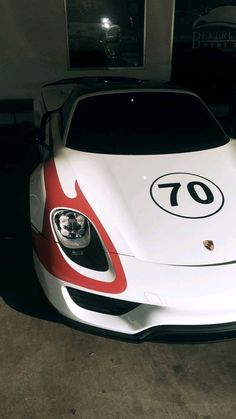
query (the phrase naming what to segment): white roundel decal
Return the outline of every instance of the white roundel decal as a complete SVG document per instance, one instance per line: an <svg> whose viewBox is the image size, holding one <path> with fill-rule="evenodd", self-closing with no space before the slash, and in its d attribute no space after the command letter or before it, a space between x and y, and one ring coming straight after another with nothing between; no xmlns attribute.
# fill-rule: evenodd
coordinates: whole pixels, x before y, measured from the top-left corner
<svg viewBox="0 0 236 419"><path fill-rule="evenodd" d="M184 218L201 218L208 217L218 212L222 207L224 203L224 195L218 186L211 181L201 176L195 174L179 172L180 173L172 173L161 176L152 183L150 191L152 199L160 208L169 213Z"/></svg>

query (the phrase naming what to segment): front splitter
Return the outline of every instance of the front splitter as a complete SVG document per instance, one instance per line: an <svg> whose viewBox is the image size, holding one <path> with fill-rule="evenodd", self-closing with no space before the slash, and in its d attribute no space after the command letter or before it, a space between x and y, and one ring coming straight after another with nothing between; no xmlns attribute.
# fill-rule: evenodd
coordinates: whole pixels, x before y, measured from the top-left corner
<svg viewBox="0 0 236 419"><path fill-rule="evenodd" d="M74 321L59 314L62 323L79 331L86 332L95 335L108 338L134 343L150 342L163 343L202 343L222 341L236 339L236 322L211 325L197 325L192 326L188 325L175 325L157 326L132 335L110 331L108 330L99 328Z"/></svg>

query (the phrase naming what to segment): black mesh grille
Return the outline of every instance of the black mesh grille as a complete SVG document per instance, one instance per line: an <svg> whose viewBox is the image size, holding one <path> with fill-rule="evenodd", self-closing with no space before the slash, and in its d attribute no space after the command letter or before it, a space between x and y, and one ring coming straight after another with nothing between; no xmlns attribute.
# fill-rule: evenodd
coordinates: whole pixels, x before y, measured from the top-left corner
<svg viewBox="0 0 236 419"><path fill-rule="evenodd" d="M78 290L73 288L67 287L67 290L71 298L75 303L81 307L89 310L106 314L115 315L121 315L126 313L134 309L140 305L140 304L132 302L115 299L93 294Z"/></svg>

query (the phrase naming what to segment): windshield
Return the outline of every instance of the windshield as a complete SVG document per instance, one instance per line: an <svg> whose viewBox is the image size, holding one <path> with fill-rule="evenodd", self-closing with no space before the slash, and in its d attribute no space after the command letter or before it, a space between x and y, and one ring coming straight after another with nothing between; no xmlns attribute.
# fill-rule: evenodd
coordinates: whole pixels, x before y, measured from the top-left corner
<svg viewBox="0 0 236 419"><path fill-rule="evenodd" d="M77 150L88 152L111 154L164 154L194 151L216 147L227 143L228 139L212 115L198 97L190 94L171 92L145 92L101 94L85 98L79 101L73 115L67 138L67 147Z"/></svg>

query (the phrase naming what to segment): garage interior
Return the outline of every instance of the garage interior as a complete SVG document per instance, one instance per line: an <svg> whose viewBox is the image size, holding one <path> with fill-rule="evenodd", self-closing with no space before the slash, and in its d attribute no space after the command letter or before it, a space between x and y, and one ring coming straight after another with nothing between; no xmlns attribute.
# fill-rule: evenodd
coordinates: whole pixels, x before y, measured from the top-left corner
<svg viewBox="0 0 236 419"><path fill-rule="evenodd" d="M10 0L2 5L0 83L1 195L1 217L0 242L1 250L0 285L1 324L0 415L1 419L65 419L69 418L92 419L126 419L130 418L185 419L197 418L208 419L235 419L236 363L236 340L210 343L171 343L149 342L138 344L107 338L65 325L62 319L48 303L42 292L33 269L29 217L28 189L29 177L38 163L38 153L32 138L33 114L33 99L43 84L66 78L98 75L111 76L124 76L156 80L164 83L170 80L196 91L203 97L227 132L234 117L235 106L236 68L236 14L232 14L235 24L227 40L227 31L218 27L214 34L202 34L189 39L189 32L182 29L199 25L199 16L209 15L212 9L223 6L235 7L235 1L146 0L143 26L143 64L137 67L85 68L71 68L68 59L68 33L66 7L71 0L49 0L44 6L35 0L30 2ZM73 0L76 7L93 7L97 4L107 4L106 0ZM130 0L131 9L142 1ZM205 42L199 49L197 42ZM230 47L224 45L231 39ZM217 41L218 47L212 46Z"/></svg>

